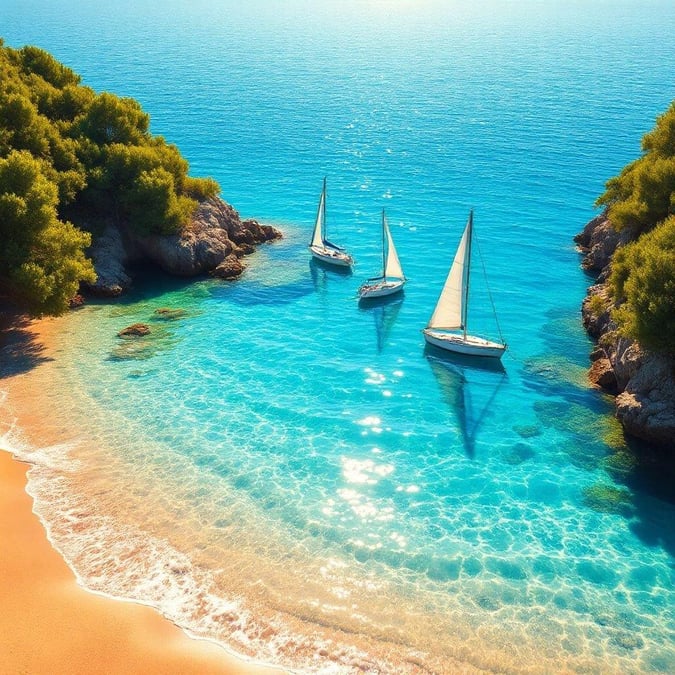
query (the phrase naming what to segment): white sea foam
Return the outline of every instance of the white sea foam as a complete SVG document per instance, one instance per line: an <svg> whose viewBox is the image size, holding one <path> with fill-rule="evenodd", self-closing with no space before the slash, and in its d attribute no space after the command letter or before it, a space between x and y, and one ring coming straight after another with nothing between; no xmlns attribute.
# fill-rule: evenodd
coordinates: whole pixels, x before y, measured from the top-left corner
<svg viewBox="0 0 675 675"><path fill-rule="evenodd" d="M299 668L304 672L351 673L356 664L370 663L365 651L343 647L336 655L330 642L291 633L278 618L262 621L256 617L235 597L224 598L218 591L213 571L195 565L192 559L163 540L148 535L145 531L121 525L110 516L89 511L84 501L70 491L66 481L54 475L54 462L35 463L30 473L28 490L35 500L35 510L45 525L49 539L73 569L79 584L91 591L110 597L150 605L193 636L217 642L235 654L261 662L285 663L290 669ZM25 449L21 456L43 457L54 448L32 451ZM331 661L316 667L312 665L321 655L331 654Z"/></svg>

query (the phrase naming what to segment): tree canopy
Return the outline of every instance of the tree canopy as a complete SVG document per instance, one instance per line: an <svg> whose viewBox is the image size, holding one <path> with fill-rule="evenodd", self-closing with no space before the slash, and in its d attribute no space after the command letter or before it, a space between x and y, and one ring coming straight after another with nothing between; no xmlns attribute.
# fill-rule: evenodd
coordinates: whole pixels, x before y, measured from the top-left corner
<svg viewBox="0 0 675 675"><path fill-rule="evenodd" d="M98 93L81 84L80 76L34 45L12 50L0 40L0 234L4 243L0 255L0 287L34 314L55 314L66 310L68 298L76 293L79 281L92 281L93 268L83 254L91 239L87 231L96 231L110 219L141 234L176 233L188 224L201 199L216 195L220 188L213 179L188 176L188 164L176 146L149 132L150 119L137 101L106 92Z"/></svg>
<svg viewBox="0 0 675 675"><path fill-rule="evenodd" d="M614 313L614 318L625 334L636 339L650 349L675 353L675 216L670 216L655 228L635 241L617 250L614 255L610 280L613 296L624 301Z"/></svg>
<svg viewBox="0 0 675 675"><path fill-rule="evenodd" d="M77 293L80 281L95 281L93 265L84 255L84 248L90 244L90 235L57 218L58 188L43 174L42 163L25 150L11 152L6 159L0 158L0 235L3 245L0 249L0 280L30 313L37 316L61 314L68 308L70 299Z"/></svg>
<svg viewBox="0 0 675 675"><path fill-rule="evenodd" d="M619 229L630 227L636 234L636 240L617 250L613 257L609 289L618 305L612 315L623 334L637 340L646 348L671 353L675 353L675 100L666 112L657 119L655 128L642 138L643 156L626 166L620 174L607 182L605 192L597 201L607 207L610 220Z"/></svg>
<svg viewBox="0 0 675 675"><path fill-rule="evenodd" d="M611 178L606 184L606 190L598 199L596 203L607 207L610 219L616 228L632 227L639 231L649 230L668 216L675 213L675 100L667 111L657 118L656 127L642 138L643 155L625 167L618 176Z"/></svg>

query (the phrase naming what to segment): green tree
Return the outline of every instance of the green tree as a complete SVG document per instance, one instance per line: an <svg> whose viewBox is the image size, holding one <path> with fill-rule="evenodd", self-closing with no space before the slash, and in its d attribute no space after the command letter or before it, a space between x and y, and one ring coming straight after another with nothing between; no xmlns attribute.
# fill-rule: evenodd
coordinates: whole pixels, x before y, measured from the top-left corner
<svg viewBox="0 0 675 675"><path fill-rule="evenodd" d="M661 224L635 241L617 250L613 257L610 283L613 297L624 302L613 312L613 316L624 334L635 339L647 348L660 351L675 352L675 216L670 216Z"/></svg>
<svg viewBox="0 0 675 675"><path fill-rule="evenodd" d="M142 171L133 187L124 194L123 203L128 212L135 214L134 221L135 229L143 234L172 234L178 232L186 221L192 216L197 206L197 202L185 196L178 195L175 190L173 174L161 167L146 171Z"/></svg>
<svg viewBox="0 0 675 675"><path fill-rule="evenodd" d="M675 212L675 100L666 112L658 117L655 128L644 136L642 140L643 156L626 166L620 174L607 182L605 191L598 199L596 203L607 207L610 220L619 229L632 226L638 231L646 231Z"/></svg>
<svg viewBox="0 0 675 675"><path fill-rule="evenodd" d="M143 112L138 102L130 98L120 98L106 91L94 97L79 124L81 133L99 145L105 145L113 143L132 144L144 144L148 139L149 116Z"/></svg>
<svg viewBox="0 0 675 675"><path fill-rule="evenodd" d="M84 248L90 244L90 235L82 232L69 223L60 221L57 217L58 190L43 172L41 163L25 150L11 152L6 159L0 159L0 239L3 244L0 250L0 281L33 315L60 314L68 308L70 299L77 293L80 281L95 281L93 265L84 255Z"/></svg>
<svg viewBox="0 0 675 675"><path fill-rule="evenodd" d="M188 224L199 200L217 195L220 186L212 179L188 176L189 166L177 147L149 133L149 118L137 101L105 92L98 94L81 84L79 76L43 50L30 46L15 50L5 46L0 37L0 240L0 283L35 313L60 313L77 289L78 280L92 280L93 269L82 253L90 238L67 221L71 221L94 233L112 217L121 225L144 234L177 232Z"/></svg>
<svg viewBox="0 0 675 675"><path fill-rule="evenodd" d="M68 85L76 85L80 84L80 77L71 70L59 62L51 55L47 52L35 46L26 46L14 53L23 73L39 75L41 79L57 88L61 89Z"/></svg>

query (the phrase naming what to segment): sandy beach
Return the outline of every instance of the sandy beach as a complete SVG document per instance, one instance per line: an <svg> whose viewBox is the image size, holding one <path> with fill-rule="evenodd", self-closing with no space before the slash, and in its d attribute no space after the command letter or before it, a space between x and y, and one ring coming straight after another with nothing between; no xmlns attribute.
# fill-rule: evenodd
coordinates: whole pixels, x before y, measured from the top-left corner
<svg viewBox="0 0 675 675"><path fill-rule="evenodd" d="M0 653L0 673L56 674L101 673L188 673L269 674L280 671L251 664L234 657L215 644L191 638L151 608L133 603L120 601L90 593L77 584L74 574L49 542L42 524L32 510L32 500L25 490L29 466L14 459L3 449L0 454L0 634L3 638ZM3 357L32 358L49 354L49 337L53 321L24 323L18 342L15 335L7 339L7 324L2 332ZM21 416L22 431L27 419Z"/></svg>
<svg viewBox="0 0 675 675"><path fill-rule="evenodd" d="M27 465L14 461L8 453L0 452L0 586L0 633L3 637L0 653L0 673L83 673L176 673L271 674L274 670L250 665L229 655L222 649L208 642L192 639L149 607L114 600L92 594L78 586L71 570L48 542L43 527L31 510L32 502L25 490Z"/></svg>

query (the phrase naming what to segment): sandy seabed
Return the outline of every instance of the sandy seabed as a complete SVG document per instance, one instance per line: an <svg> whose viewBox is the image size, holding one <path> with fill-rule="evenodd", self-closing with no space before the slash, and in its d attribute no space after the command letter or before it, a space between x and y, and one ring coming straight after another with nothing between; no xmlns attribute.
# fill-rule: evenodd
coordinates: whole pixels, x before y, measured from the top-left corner
<svg viewBox="0 0 675 675"><path fill-rule="evenodd" d="M14 460L8 452L0 452L0 614L0 673L60 674L127 673L142 674L207 673L272 675L281 671L249 663L206 641L193 639L150 607L92 594L78 585L73 572L49 542L42 524L32 510L32 500L25 490L29 465ZM51 337L59 321L44 320L37 322L20 321L21 329L6 325L0 329L0 347L2 357L21 360L49 358ZM30 379L20 372L0 380L1 388L16 392L19 402L30 396ZM30 437L41 435L40 419L20 415L19 426ZM14 422L2 419L3 427Z"/></svg>

